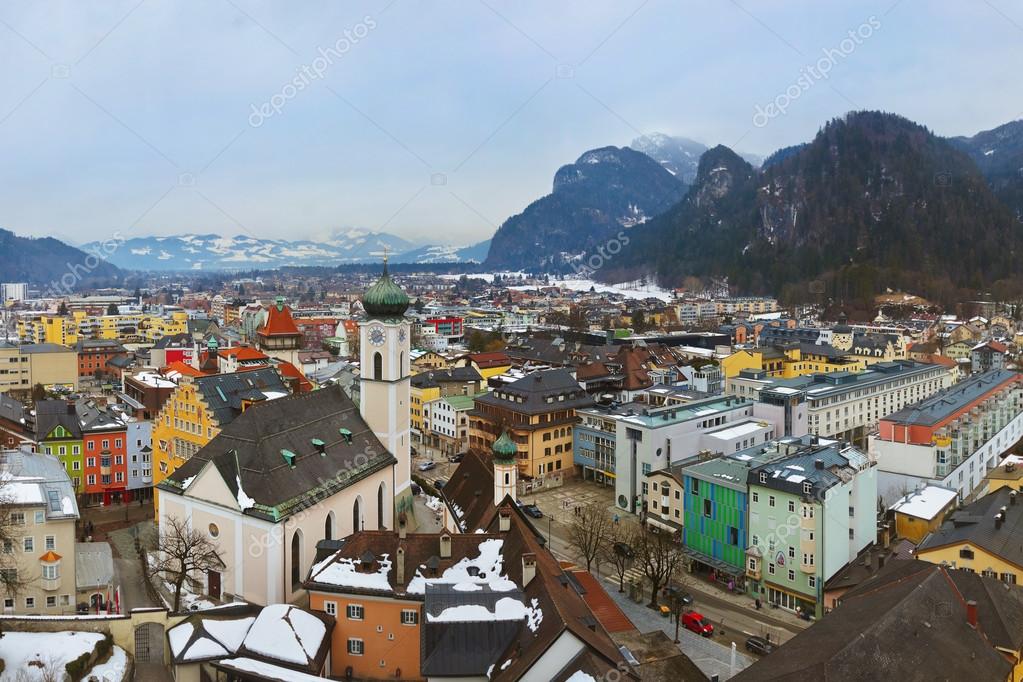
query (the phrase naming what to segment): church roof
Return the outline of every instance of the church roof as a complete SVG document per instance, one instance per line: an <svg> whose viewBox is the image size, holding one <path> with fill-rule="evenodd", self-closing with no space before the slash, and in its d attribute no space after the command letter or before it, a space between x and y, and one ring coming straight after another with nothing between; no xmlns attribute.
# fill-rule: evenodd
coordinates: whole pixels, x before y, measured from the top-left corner
<svg viewBox="0 0 1023 682"><path fill-rule="evenodd" d="M302 334L297 327L292 317L290 307L285 305L283 297L277 297L274 304L267 309L267 315L266 320L263 326L259 328L258 333L262 336L298 336Z"/></svg>

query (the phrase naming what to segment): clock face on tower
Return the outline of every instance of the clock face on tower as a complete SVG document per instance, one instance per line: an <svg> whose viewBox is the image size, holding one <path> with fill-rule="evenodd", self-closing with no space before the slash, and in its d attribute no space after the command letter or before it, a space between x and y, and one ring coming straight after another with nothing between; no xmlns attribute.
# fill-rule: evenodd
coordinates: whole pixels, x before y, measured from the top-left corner
<svg viewBox="0 0 1023 682"><path fill-rule="evenodd" d="M398 337L400 342L404 343L406 339L406 332L404 328L403 328L399 330L399 332Z"/></svg>
<svg viewBox="0 0 1023 682"><path fill-rule="evenodd" d="M385 335L383 329L376 327L371 329L369 333L369 339L371 344L375 346L382 346L385 341Z"/></svg>

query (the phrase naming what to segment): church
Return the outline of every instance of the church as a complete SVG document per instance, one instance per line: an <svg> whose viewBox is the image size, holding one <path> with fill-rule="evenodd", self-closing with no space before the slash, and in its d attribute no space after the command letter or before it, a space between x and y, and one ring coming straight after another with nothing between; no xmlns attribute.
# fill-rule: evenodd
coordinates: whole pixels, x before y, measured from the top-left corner
<svg viewBox="0 0 1023 682"><path fill-rule="evenodd" d="M171 517L188 519L193 529L206 533L219 549L225 566L200 577L205 593L220 599L238 598L260 605L291 601L300 596L302 583L315 559L317 542L323 539L341 539L358 530L394 529L394 519L404 511L412 518L409 394L410 323L404 316L410 300L389 275L385 259L382 276L363 295L364 319L359 322L362 375L358 407L338 385L250 406L158 486L160 491L159 524Z"/></svg>

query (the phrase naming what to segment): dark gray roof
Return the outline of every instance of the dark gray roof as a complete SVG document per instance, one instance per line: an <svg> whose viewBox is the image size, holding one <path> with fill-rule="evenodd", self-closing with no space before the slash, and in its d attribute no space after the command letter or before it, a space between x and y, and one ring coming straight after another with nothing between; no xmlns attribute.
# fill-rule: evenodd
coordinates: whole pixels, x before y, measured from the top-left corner
<svg viewBox="0 0 1023 682"><path fill-rule="evenodd" d="M62 400L41 400L36 403L36 439L42 439L58 425L63 426L73 437L80 440L82 432L75 410L74 406Z"/></svg>
<svg viewBox="0 0 1023 682"><path fill-rule="evenodd" d="M209 463L216 467L233 496L238 497L238 480L247 496L255 501L256 505L244 510L245 514L276 521L314 504L374 472L392 465L396 460L383 446L362 418L357 407L338 385L253 405L229 424L211 441L159 485L160 489L182 494L184 481L197 474ZM294 466L290 466L284 455L285 451L294 455ZM351 432L351 443L339 432L343 428ZM323 454L313 442L314 438L323 442Z"/></svg>
<svg viewBox="0 0 1023 682"><path fill-rule="evenodd" d="M513 590L500 592L494 591L487 585L478 590L468 591L462 591L455 589L453 585L446 584L436 585L427 583L425 593L425 609L428 615L435 617L440 615L445 609L462 606L471 605L481 606L494 613L498 601L506 597L521 601L525 600L522 592L517 588Z"/></svg>
<svg viewBox="0 0 1023 682"><path fill-rule="evenodd" d="M5 393L0 393L0 419L5 419L15 423L25 424L29 416L23 404Z"/></svg>
<svg viewBox="0 0 1023 682"><path fill-rule="evenodd" d="M1013 504L1010 499L1011 488L1003 487L950 514L938 529L929 534L918 547L918 551L944 546L971 543L993 554L1019 566L1023 566L1023 499ZM1006 509L1006 519L999 529L995 527L995 516L1004 505Z"/></svg>
<svg viewBox="0 0 1023 682"><path fill-rule="evenodd" d="M1019 376L1016 372L1003 369L997 369L972 376L934 395L902 409L884 418L884 420L901 424L933 425L952 415L1001 385Z"/></svg>
<svg viewBox="0 0 1023 682"><path fill-rule="evenodd" d="M287 394L289 391L277 371L272 368L263 368L249 371L198 377L194 379L196 390L200 393L221 427L229 423L242 413L242 401L260 401L267 398L266 392Z"/></svg>
<svg viewBox="0 0 1023 682"><path fill-rule="evenodd" d="M59 344L51 343L41 343L39 344L25 344L20 346L20 351L22 354L45 353L68 352L75 352L73 348Z"/></svg>
<svg viewBox="0 0 1023 682"><path fill-rule="evenodd" d="M810 444L803 445L803 440L795 440L794 444L787 446L780 443L780 447L793 448L788 455L753 468L749 472L747 482L751 485L762 486L794 494L803 494L805 485L808 481L812 486L812 494L818 494L852 477L860 467L870 466L866 455L854 448L843 443L836 443L824 445ZM766 480L762 481L761 474L766 474Z"/></svg>
<svg viewBox="0 0 1023 682"><path fill-rule="evenodd" d="M100 408L92 398L81 398L74 404L79 424L83 432L102 431L108 431L112 432L124 428L124 423L118 418L105 409Z"/></svg>
<svg viewBox="0 0 1023 682"><path fill-rule="evenodd" d="M119 341L115 339L80 339L76 344L75 348L79 352L97 352L105 350L110 352L123 353L128 352Z"/></svg>
<svg viewBox="0 0 1023 682"><path fill-rule="evenodd" d="M485 676L491 666L499 666L498 658L510 645L525 625L522 621L484 621L480 622L460 622L426 623L424 635L422 674L429 676Z"/></svg>
<svg viewBox="0 0 1023 682"><path fill-rule="evenodd" d="M998 641L986 639L985 613L978 608L978 619L983 633L968 624L965 601L972 598L971 578L962 579L961 572L921 561L891 561L878 573L843 595L841 605L824 618L791 639L769 656L762 658L733 678L737 682L760 680L841 680L845 681L904 680L1002 680L1008 677L1013 665L994 649ZM974 576L978 580L990 582L993 587L1005 591L996 580Z"/></svg>
<svg viewBox="0 0 1023 682"><path fill-rule="evenodd" d="M572 409L591 406L594 402L567 369L558 369L536 371L512 383L477 398L477 402L491 405L525 414L538 414L557 410ZM547 398L553 398L550 403Z"/></svg>
<svg viewBox="0 0 1023 682"><path fill-rule="evenodd" d="M410 380L411 384L419 388L436 387L442 383L459 382L482 382L483 378L475 368L471 366L463 366L444 370L432 370L414 375Z"/></svg>
<svg viewBox="0 0 1023 682"><path fill-rule="evenodd" d="M192 335L188 333L180 333L178 334L166 335L157 340L152 347L162 349L170 347L192 346L193 342Z"/></svg>

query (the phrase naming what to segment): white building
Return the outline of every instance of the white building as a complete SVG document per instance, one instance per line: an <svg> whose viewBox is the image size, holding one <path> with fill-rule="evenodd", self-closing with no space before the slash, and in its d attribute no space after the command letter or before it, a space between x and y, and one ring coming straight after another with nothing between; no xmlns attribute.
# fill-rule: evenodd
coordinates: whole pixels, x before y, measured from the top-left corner
<svg viewBox="0 0 1023 682"><path fill-rule="evenodd" d="M2 283L0 286L0 302L12 301L25 301L28 297L28 287L27 283Z"/></svg>

